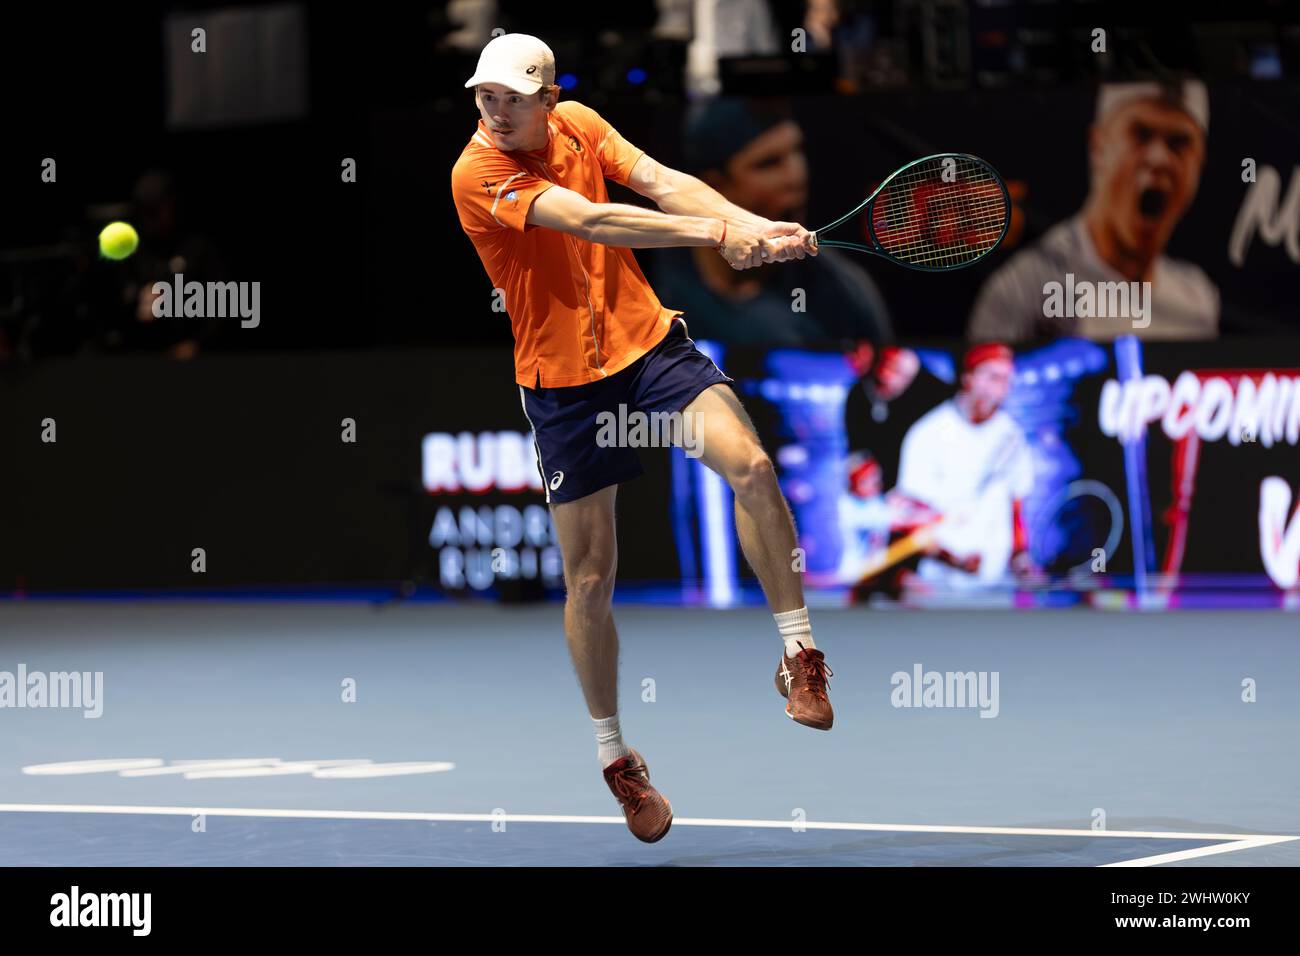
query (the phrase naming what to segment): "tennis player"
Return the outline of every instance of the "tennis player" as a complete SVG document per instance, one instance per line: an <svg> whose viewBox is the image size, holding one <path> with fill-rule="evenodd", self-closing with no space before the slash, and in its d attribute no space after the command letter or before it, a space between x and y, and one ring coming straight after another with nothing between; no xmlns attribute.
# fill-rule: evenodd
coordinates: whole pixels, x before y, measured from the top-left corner
<svg viewBox="0 0 1300 956"><path fill-rule="evenodd" d="M451 173L457 213L512 321L516 382L530 426L563 560L567 595L564 616L567 643L594 727L605 780L619 802L631 833L647 843L660 840L672 824L671 804L651 785L645 759L623 742L617 700L618 639L611 604L616 572L615 499L618 484L643 473L635 449L598 444L597 416L604 412L681 413L693 421L705 464L723 477L734 491L737 534L744 553L760 581L784 644L776 681L791 719L827 731L833 720L823 653L815 647L799 575L791 565L796 539L793 521L766 453L731 386L734 382L694 346L681 313L663 306L645 279L630 249L675 246L711 246L736 270L817 254L811 234L797 223L768 221L734 205L697 179L661 165L626 141L595 111L577 102L559 103L553 53L539 38L507 33L487 43L466 88L473 88L481 119ZM622 184L655 202L661 211L608 201L606 178Z"/></svg>
<svg viewBox="0 0 1300 956"><path fill-rule="evenodd" d="M1023 514L1023 502L1033 487L1032 463L1025 434L1017 422L1001 407L1010 391L1014 370L1012 350L1001 343L984 343L971 347L963 358L960 391L922 417L909 429L902 443L897 492L951 519L937 526L934 552L918 564L918 578L927 585L955 591L985 588L1001 583L1009 571L1028 577L1034 570Z"/></svg>

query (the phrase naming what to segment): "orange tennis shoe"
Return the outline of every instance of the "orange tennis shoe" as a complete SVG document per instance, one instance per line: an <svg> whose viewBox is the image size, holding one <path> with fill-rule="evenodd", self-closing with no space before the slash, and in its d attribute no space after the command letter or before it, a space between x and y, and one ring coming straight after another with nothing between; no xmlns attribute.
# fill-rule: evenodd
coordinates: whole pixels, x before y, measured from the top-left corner
<svg viewBox="0 0 1300 956"><path fill-rule="evenodd" d="M639 839L648 843L656 842L666 835L672 823L672 811L670 803L650 783L647 765L638 752L632 750L629 755L613 762L603 772L607 784L621 805L629 830Z"/></svg>
<svg viewBox="0 0 1300 956"><path fill-rule="evenodd" d="M833 711L827 694L828 678L834 674L825 663L824 655L820 650L804 648L800 643L800 652L794 657L787 656L784 652L776 674L776 687L783 697L787 698L786 714L798 723L820 730L830 730L833 723Z"/></svg>

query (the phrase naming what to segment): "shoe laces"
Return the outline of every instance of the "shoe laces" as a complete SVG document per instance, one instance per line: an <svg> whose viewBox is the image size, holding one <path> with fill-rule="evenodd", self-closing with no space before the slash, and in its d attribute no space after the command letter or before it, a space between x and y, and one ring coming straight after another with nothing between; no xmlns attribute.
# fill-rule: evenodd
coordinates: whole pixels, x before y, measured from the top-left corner
<svg viewBox="0 0 1300 956"><path fill-rule="evenodd" d="M824 655L814 650L810 650L804 647L801 642L797 642L800 649L798 657L803 663L804 684L811 693L823 700L828 700L826 692L829 677L833 676L833 672L825 662Z"/></svg>
<svg viewBox="0 0 1300 956"><path fill-rule="evenodd" d="M610 777L616 795L622 804L633 814L637 812L647 795L649 785L642 772L629 760L628 765L613 772Z"/></svg>

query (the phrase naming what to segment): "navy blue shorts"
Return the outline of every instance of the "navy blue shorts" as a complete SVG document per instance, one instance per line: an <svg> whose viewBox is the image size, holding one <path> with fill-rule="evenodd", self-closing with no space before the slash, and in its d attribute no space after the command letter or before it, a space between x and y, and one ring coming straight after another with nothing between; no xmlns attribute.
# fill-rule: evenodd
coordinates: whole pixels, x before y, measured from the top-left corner
<svg viewBox="0 0 1300 956"><path fill-rule="evenodd" d="M550 504L574 501L609 486L639 477L644 472L636 448L613 445L602 447L597 440L597 416L606 411L618 417L620 405L626 405L626 413L637 411L649 414L681 411L705 389L717 383L735 384L733 379L723 373L712 360L697 349L682 320L674 319L663 340L631 365L603 380L580 385L554 388L520 388L524 411L532 428L543 484Z"/></svg>

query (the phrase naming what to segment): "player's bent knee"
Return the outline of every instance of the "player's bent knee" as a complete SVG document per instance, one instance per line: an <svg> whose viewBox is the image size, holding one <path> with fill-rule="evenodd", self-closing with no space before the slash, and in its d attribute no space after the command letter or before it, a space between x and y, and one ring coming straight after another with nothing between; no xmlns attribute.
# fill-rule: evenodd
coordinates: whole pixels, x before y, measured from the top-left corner
<svg viewBox="0 0 1300 956"><path fill-rule="evenodd" d="M616 575L612 567L608 572L592 571L582 571L566 578L567 601L583 609L598 609L611 604Z"/></svg>
<svg viewBox="0 0 1300 956"><path fill-rule="evenodd" d="M735 493L742 498L764 493L770 488L775 478L773 463L770 458L761 448L756 446L749 454L742 459L742 463L733 471L730 483Z"/></svg>

